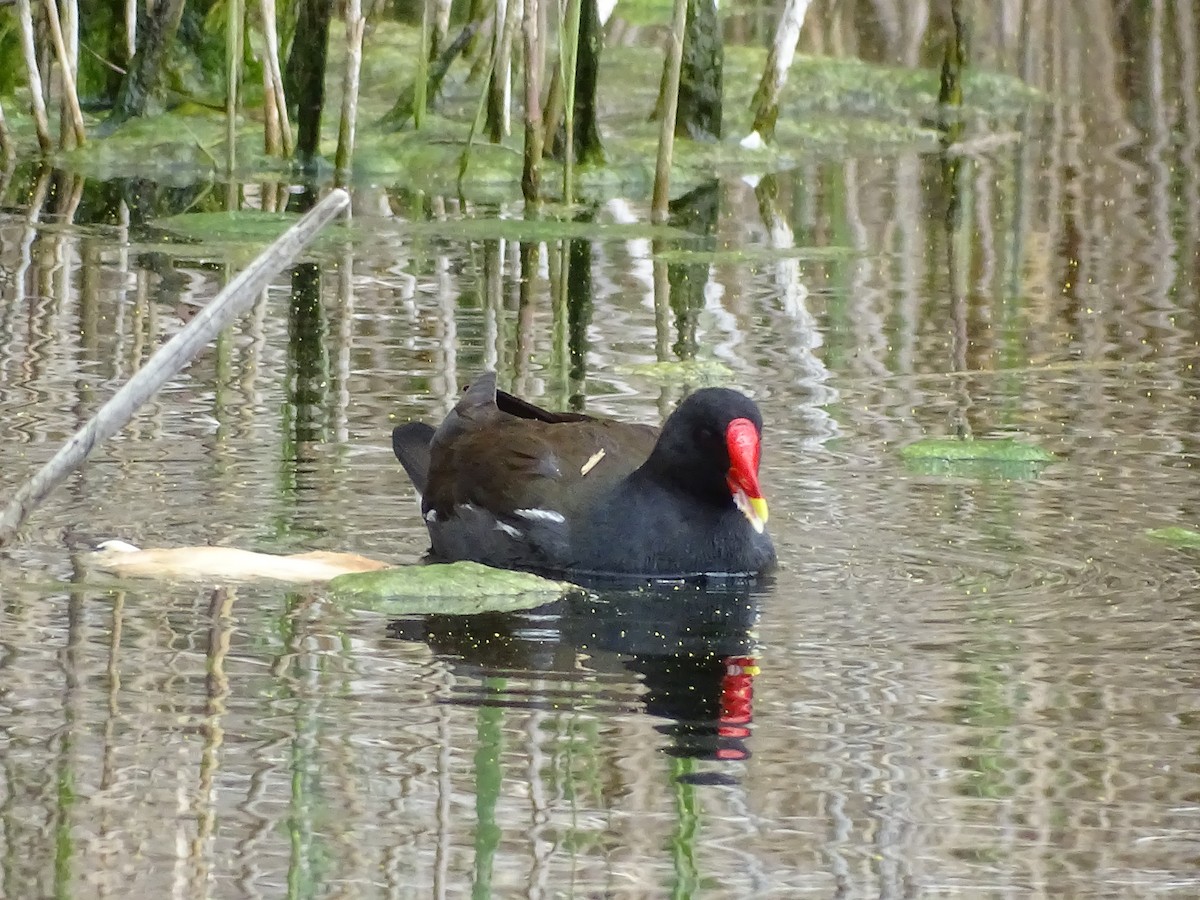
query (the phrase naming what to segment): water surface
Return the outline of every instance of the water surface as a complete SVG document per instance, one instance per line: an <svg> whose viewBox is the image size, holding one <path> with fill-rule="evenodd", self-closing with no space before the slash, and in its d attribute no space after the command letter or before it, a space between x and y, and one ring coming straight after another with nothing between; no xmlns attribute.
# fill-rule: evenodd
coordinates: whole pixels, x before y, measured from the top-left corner
<svg viewBox="0 0 1200 900"><path fill-rule="evenodd" d="M1195 48L1162 3L1133 35L1094 15L1074 39L1076 7L1036 5L1025 57L1004 20L980 29L984 60L1043 89L1049 97L949 166L934 153L824 159L768 182L722 181L703 195L713 230L699 245L745 252L672 258L648 240L509 241L457 235L452 221L520 213L364 185L356 190L357 240L323 248L156 398L37 512L0 564L0 896L615 896L1191 896L1200 891L1200 584L1194 551L1153 540L1151 528L1200 526L1195 472L1200 206ZM347 549L407 564L427 547L414 495L389 450L389 429L408 418L439 419L472 372L495 366L506 386L546 404L657 422L719 362L720 379L755 396L768 422L763 477L782 567L766 584L718 594L597 595L511 616L389 618L336 605L320 589L107 581L87 569L85 547L108 536L150 547L216 543L262 550ZM127 184L107 187L20 170L0 214L0 493L7 496L236 270L237 261L163 250ZM928 436L1015 437L1055 453L1055 462L1029 470L923 472L902 460L899 448ZM884 23L862 52L891 62L916 61ZM597 203L595 223L647 219L643 198ZM684 357L706 366L669 377L644 364ZM820 13L807 40L837 45L835 21ZM554 287L566 258L573 303ZM1118 53L1086 52L1099 32ZM246 205L261 205L266 190L245 186Z"/></svg>

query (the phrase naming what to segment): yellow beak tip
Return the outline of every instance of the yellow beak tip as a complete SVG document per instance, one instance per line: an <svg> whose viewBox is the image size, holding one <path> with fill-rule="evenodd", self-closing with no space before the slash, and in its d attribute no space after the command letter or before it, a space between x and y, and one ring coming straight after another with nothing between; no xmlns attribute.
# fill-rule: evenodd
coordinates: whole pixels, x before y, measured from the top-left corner
<svg viewBox="0 0 1200 900"><path fill-rule="evenodd" d="M768 518L768 509L766 501L760 497L754 498L747 496L743 491L738 491L734 498L736 505L757 533L762 533Z"/></svg>
<svg viewBox="0 0 1200 900"><path fill-rule="evenodd" d="M749 498L749 504L755 516L760 522L764 524L768 521L769 515L768 505L764 498Z"/></svg>

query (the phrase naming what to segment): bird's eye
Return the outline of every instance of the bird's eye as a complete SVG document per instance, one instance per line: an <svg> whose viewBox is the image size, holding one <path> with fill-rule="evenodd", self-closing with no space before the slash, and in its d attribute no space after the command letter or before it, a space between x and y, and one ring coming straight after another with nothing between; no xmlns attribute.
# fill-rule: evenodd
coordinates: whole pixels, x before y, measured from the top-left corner
<svg viewBox="0 0 1200 900"><path fill-rule="evenodd" d="M698 426L695 431L695 439L698 444L708 444L714 442L717 436L715 431L711 428L707 426Z"/></svg>

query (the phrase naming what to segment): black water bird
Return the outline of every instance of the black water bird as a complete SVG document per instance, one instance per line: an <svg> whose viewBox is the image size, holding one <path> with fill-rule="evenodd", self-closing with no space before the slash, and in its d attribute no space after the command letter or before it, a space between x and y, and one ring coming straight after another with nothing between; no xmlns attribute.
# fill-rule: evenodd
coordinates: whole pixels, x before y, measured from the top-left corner
<svg viewBox="0 0 1200 900"><path fill-rule="evenodd" d="M420 506L432 541L431 557L438 560L472 560L496 566L549 573L651 577L683 577L702 574L755 575L774 567L775 551L765 528L768 510L758 482L763 418L754 402L734 389L705 388L688 395L660 429L568 412L550 412L496 388L495 372L487 372L475 379L437 430L421 422L399 425L393 432L393 450L422 497Z"/></svg>

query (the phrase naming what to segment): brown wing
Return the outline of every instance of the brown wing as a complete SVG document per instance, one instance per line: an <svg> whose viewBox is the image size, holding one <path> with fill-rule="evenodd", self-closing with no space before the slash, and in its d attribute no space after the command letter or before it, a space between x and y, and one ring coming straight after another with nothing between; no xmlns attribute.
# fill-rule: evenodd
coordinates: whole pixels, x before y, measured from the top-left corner
<svg viewBox="0 0 1200 900"><path fill-rule="evenodd" d="M503 516L517 509L538 509L556 512L570 519L642 464L652 449L658 433L653 427L596 420L551 424L529 419L508 418L460 433L434 450L430 472L427 506L447 515L453 506L468 503Z"/></svg>
<svg viewBox="0 0 1200 900"><path fill-rule="evenodd" d="M476 378L433 436L425 509L435 509L440 516L449 515L455 505L471 504L503 517L521 508L554 511L569 519L643 463L653 447L659 431L651 426L620 423L574 413L554 414L495 389L495 373L486 373Z"/></svg>

